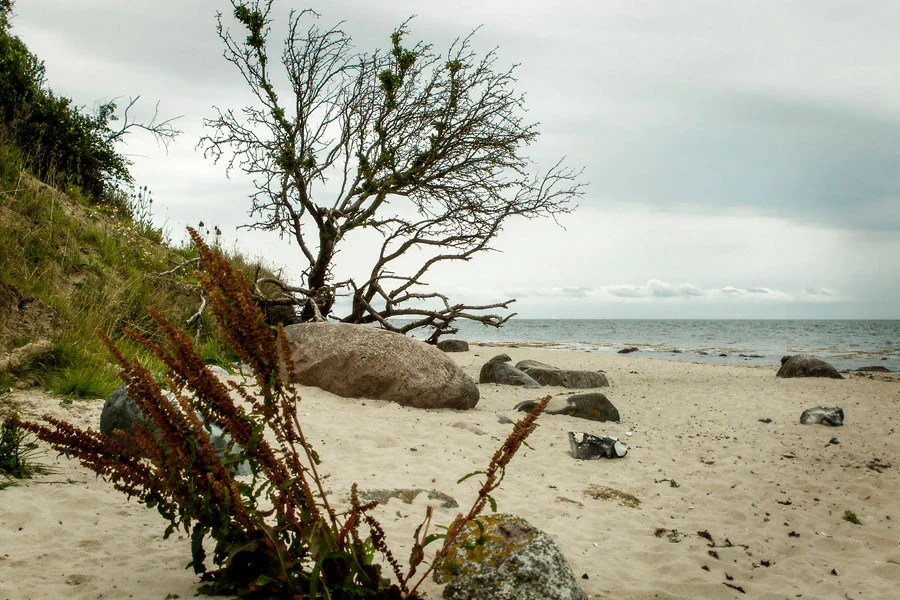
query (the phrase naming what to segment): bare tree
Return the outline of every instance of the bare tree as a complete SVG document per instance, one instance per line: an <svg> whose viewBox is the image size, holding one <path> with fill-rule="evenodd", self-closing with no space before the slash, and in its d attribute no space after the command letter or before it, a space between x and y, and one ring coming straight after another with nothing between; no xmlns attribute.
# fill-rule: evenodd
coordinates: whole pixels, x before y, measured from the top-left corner
<svg viewBox="0 0 900 600"><path fill-rule="evenodd" d="M303 280L298 287L281 286L302 304L302 319L334 318L353 323L380 323L384 328L405 332L421 327L433 327L430 342L453 330L453 322L461 317L497 327L510 318L485 312L508 307L512 300L479 306L452 303L445 295L427 291L425 277L434 264L468 259L486 250L509 217L555 216L570 211L583 186L577 172L558 162L546 173L534 175L524 149L538 138L537 124L525 122L523 96L514 91L514 67L498 71L495 50L479 57L471 46L472 34L456 40L443 56L423 42L404 48L409 20L392 33L390 51L360 54L340 26L320 30L317 24L319 15L310 10L291 13L281 62L291 91L282 100L268 54L272 1L233 2L233 16L247 35L235 37L218 14L218 33L225 47L224 57L236 67L255 97L255 103L240 110L214 108L218 116L205 122L212 132L200 140L207 156L250 174L256 188L251 197L251 228L275 231L297 243L304 260ZM373 249L371 267L366 275L335 285L331 268L341 241L353 230L369 229L381 233L380 246ZM336 293L342 286L353 299L349 315L332 316ZM414 256L420 263L403 274L394 271L396 264ZM390 316L411 319L401 326L389 321Z"/></svg>
<svg viewBox="0 0 900 600"><path fill-rule="evenodd" d="M120 142L132 131L138 129L149 133L153 136L157 143L167 149L170 142L183 132L173 125L181 116L162 119L159 115L159 102L156 103L152 118L147 122L136 120L130 112L138 103L141 95L130 97L121 114L121 118L117 113L118 108L117 99L101 104L97 110L99 120L107 125L108 130L105 137L105 142ZM111 126L111 121L119 121L116 127Z"/></svg>

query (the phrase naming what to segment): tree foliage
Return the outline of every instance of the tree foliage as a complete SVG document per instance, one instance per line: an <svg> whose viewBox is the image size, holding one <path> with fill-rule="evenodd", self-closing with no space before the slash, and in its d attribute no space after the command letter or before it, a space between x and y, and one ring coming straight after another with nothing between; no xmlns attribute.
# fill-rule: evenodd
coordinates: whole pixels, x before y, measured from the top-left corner
<svg viewBox="0 0 900 600"><path fill-rule="evenodd" d="M200 143L208 157L249 174L256 186L250 203L251 228L275 231L298 245L304 274L300 287L281 287L298 299L304 320L332 317L336 292L344 288L352 297L352 308L339 319L351 323L375 323L404 332L423 325L435 328L433 339L450 329L455 318L471 318L496 327L509 319L481 312L506 307L512 300L484 306L453 305L444 294L427 291L425 276L437 263L469 259L487 249L510 217L555 216L572 210L572 200L581 194L580 174L559 162L545 173L535 174L524 150L538 138L538 125L524 120L524 97L515 91L515 68L502 69L495 50L480 56L473 48L473 34L456 40L444 54L422 41L408 46L409 20L392 32L390 49L367 54L354 49L350 36L339 27L320 29L317 14L310 10L290 13L280 72L270 61L269 41L272 1L233 1L233 16L243 34L232 33L220 13L217 26L227 60L236 67L252 93L254 103L239 110L216 108L216 117L205 121L211 131ZM364 274L336 283L333 271L336 254L349 234L363 229L381 234ZM387 321L391 316L413 319L402 327Z"/></svg>
<svg viewBox="0 0 900 600"><path fill-rule="evenodd" d="M103 202L106 191L119 183L130 184L129 160L116 150L116 145L133 129L145 129L163 143L167 143L181 132L172 125L174 119L159 120L157 111L150 123L135 121L129 113L139 98L132 98L122 113L116 100L103 103L93 113L73 104L70 99L56 94L47 86L45 66L20 38L11 33L9 20L13 5L12 0L0 0L0 125L18 146L30 157L32 170L39 179L61 174L80 187L94 201Z"/></svg>

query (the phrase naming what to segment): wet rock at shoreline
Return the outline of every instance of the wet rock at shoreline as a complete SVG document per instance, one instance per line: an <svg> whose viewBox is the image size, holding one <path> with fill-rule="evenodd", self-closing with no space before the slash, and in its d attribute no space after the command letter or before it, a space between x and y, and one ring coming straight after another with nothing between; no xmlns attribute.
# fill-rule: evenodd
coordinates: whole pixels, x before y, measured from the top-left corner
<svg viewBox="0 0 900 600"><path fill-rule="evenodd" d="M782 365L776 374L777 377L787 378L802 377L825 377L837 379L843 379L843 377L834 367L818 358L808 355L803 354L783 356L781 360Z"/></svg>
<svg viewBox="0 0 900 600"><path fill-rule="evenodd" d="M872 366L866 366L855 369L855 371L860 372L893 372L887 368L880 365L874 365Z"/></svg>
<svg viewBox="0 0 900 600"><path fill-rule="evenodd" d="M618 351L619 354L626 354L638 351L638 347L627 347Z"/></svg>

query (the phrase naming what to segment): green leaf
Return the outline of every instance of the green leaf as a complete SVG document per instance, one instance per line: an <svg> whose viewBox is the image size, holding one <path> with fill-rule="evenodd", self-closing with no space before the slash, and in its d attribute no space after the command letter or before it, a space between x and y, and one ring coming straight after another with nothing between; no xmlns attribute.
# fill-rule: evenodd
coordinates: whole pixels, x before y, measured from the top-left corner
<svg viewBox="0 0 900 600"><path fill-rule="evenodd" d="M422 546L424 547L437 540L446 538L446 534L433 533L426 536L422 542Z"/></svg>
<svg viewBox="0 0 900 600"><path fill-rule="evenodd" d="M476 475L484 474L484 471L475 471L467 474L465 475L457 481L457 484L462 482Z"/></svg>

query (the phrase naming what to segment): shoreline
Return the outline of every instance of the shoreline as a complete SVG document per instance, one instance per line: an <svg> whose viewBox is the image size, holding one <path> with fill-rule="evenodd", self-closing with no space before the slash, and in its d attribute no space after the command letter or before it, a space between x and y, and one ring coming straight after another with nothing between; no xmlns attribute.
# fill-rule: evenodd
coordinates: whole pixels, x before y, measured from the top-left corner
<svg viewBox="0 0 900 600"><path fill-rule="evenodd" d="M602 423L544 414L529 443L513 461L496 496L500 511L519 515L555 538L590 598L689 600L695 598L889 598L900 579L900 512L895 498L900 497L898 416L900 373L858 374L843 380L775 378L775 369L758 365L702 363L612 354L474 345L468 352L447 354L476 382L481 365L500 352L516 361L530 358L565 368L606 371L612 386L600 389L623 415L620 423ZM198 582L192 572L183 569L189 558L189 542L180 531L163 541L164 522L154 511L132 502L79 466L49 453L42 461L57 464L61 471L0 491L0 599L13 599L193 596ZM302 387L299 409L306 433L321 457L335 500L344 502L353 481L363 490L405 488L434 489L456 498L461 508L435 507L435 524L447 524L474 499L475 482L456 483L462 475L483 467L510 430L497 417L518 418L514 404L549 394L562 397L577 391L558 388L535 390L479 383L481 401L470 411L416 410L377 400L340 398L316 388ZM422 493L410 505L394 498L375 510L398 557L405 557L428 500ZM103 401L78 401L68 404L29 389L10 398L27 417L48 412L82 426L95 427ZM576 461L569 455L568 430L615 436L629 444L629 455L619 460ZM815 405L842 406L847 416L844 427L798 424L801 411ZM440 587L430 582L425 589L431 599L440 598ZM842 519L847 509L859 517L860 526ZM640 501L636 507L620 501L626 494ZM621 493L594 493L604 486Z"/></svg>
<svg viewBox="0 0 900 600"><path fill-rule="evenodd" d="M741 352L735 353L718 353L711 351L704 355L697 352L664 346L642 345L635 344L639 350L623 355L654 360L687 361L702 364L744 365L779 368L780 360L785 354L774 355L746 354ZM624 356L618 352L620 346L567 342L493 341L471 341L469 345L484 348L529 348L540 350L567 352L585 352L608 356ZM858 357L835 357L818 354L812 351L798 351L791 354L810 354L824 360L844 373L856 372L860 367L875 366L895 366L891 360L878 354L860 353L874 358ZM900 372L894 368L890 372Z"/></svg>

